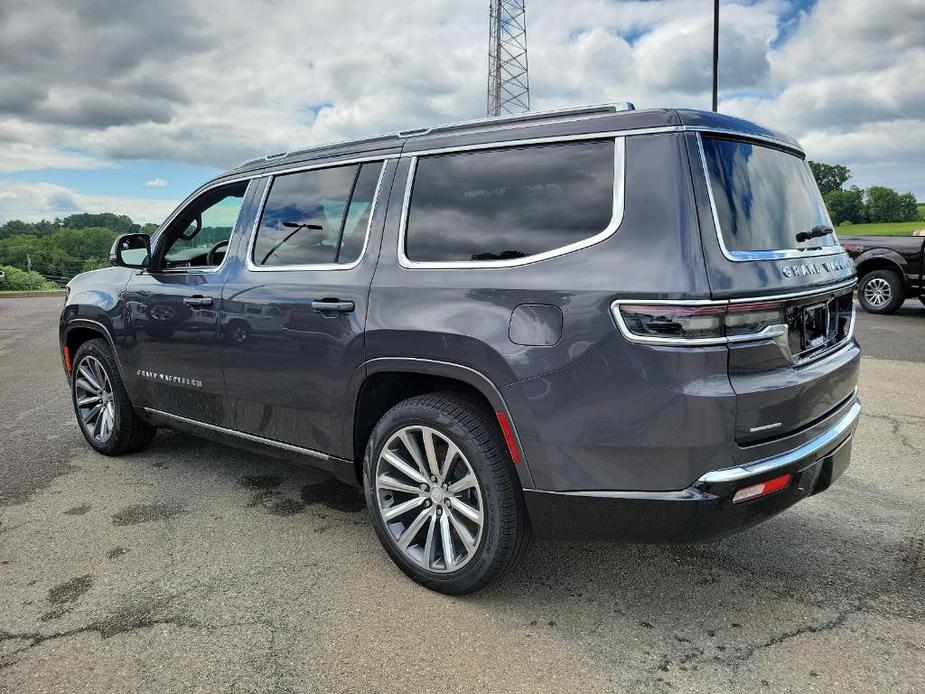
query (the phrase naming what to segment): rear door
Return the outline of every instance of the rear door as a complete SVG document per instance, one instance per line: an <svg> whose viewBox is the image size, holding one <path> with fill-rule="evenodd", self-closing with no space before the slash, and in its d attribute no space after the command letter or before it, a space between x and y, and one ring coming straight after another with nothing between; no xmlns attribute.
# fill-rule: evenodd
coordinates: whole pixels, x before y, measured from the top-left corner
<svg viewBox="0 0 925 694"><path fill-rule="evenodd" d="M855 276L853 264L838 242L817 186L802 154L779 144L703 132L687 136L707 269L714 299L728 300L727 333L732 337L738 320L747 332L768 328L768 339L738 343L731 341L729 351L729 376L737 397L737 442L747 444L786 435L811 425L851 398L857 382L858 355L853 336L854 311L852 293Z"/></svg>
<svg viewBox="0 0 925 694"><path fill-rule="evenodd" d="M235 429L255 435L335 455L348 455L343 417L348 382L365 360L364 332L370 283L377 262L385 204L395 163L374 160L357 163L332 165L276 175L270 180L258 224L241 254L245 259L224 287L221 333L224 344L224 371L228 394L235 411Z"/></svg>

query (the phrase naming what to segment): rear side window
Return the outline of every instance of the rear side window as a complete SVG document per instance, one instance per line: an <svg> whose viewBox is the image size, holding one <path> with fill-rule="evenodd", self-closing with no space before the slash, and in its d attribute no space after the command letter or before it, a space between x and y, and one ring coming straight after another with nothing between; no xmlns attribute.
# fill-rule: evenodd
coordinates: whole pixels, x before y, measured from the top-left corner
<svg viewBox="0 0 925 694"><path fill-rule="evenodd" d="M372 205L382 163L374 162L358 165L314 170L278 176L273 180L261 218L254 244L252 260L256 265L273 267L330 264L351 264L359 258L365 244Z"/></svg>
<svg viewBox="0 0 925 694"><path fill-rule="evenodd" d="M831 225L823 201L808 166L801 158L778 149L737 141L703 136L702 142L721 232L725 247L730 251L759 251L805 249L838 245L834 233L798 242L796 234Z"/></svg>
<svg viewBox="0 0 925 694"><path fill-rule="evenodd" d="M417 163L406 224L405 254L410 260L420 262L446 262L507 260L529 257L586 240L607 230L614 219L615 144L613 140L579 142L427 156L420 158Z"/></svg>

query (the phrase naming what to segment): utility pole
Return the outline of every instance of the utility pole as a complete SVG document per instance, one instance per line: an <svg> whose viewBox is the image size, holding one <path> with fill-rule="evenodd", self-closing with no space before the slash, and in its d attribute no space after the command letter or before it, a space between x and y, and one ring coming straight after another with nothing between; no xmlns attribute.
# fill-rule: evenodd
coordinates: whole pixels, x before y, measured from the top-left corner
<svg viewBox="0 0 925 694"><path fill-rule="evenodd" d="M712 72L712 108L713 112L717 112L718 108L718 67L719 45L719 0L714 0L713 35Z"/></svg>
<svg viewBox="0 0 925 694"><path fill-rule="evenodd" d="M506 114L516 114L529 111L530 105L527 54L525 4L524 0L490 0L489 58L487 113L490 118Z"/></svg>
<svg viewBox="0 0 925 694"><path fill-rule="evenodd" d="M33 285L31 273L32 271L32 266L31 255L27 253L27 275L29 286L30 292L33 288Z"/></svg>

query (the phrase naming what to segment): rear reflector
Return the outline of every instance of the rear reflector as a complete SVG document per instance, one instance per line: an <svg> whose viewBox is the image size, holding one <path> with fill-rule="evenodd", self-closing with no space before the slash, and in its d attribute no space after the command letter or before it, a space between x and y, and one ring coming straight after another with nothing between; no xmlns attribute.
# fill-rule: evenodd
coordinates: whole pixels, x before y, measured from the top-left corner
<svg viewBox="0 0 925 694"><path fill-rule="evenodd" d="M520 462L521 458L514 433L507 416L502 412L496 412L496 416L503 434L508 450L515 465Z"/></svg>
<svg viewBox="0 0 925 694"><path fill-rule="evenodd" d="M66 370L69 375L72 370L72 364L70 352L68 346L63 346L63 356Z"/></svg>
<svg viewBox="0 0 925 694"><path fill-rule="evenodd" d="M743 488L737 491L733 498L733 503L736 503L767 495L785 488L789 485L792 477L791 473L770 479L761 483Z"/></svg>

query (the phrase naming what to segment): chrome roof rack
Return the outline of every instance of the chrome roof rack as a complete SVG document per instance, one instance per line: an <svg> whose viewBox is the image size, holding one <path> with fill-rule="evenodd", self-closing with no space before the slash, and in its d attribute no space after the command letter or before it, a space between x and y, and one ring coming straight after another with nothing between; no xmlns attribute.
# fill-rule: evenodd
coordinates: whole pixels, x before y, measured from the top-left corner
<svg viewBox="0 0 925 694"><path fill-rule="evenodd" d="M561 117L604 114L625 111L635 111L635 106L630 102L619 102L577 107L568 107L496 117L489 117L427 127L405 130L397 132L397 136L404 138L418 137L434 133L492 125L527 122L533 120L543 120L553 117Z"/></svg>
<svg viewBox="0 0 925 694"><path fill-rule="evenodd" d="M319 152L340 147L397 138L406 139L436 133L443 133L487 126L494 126L509 123L521 123L558 117L589 116L635 110L635 106L630 102L616 102L578 107L569 107L539 111L532 111L520 114L497 117L489 117L400 131L383 135L339 142L271 154L246 161L238 165L235 169L242 168L305 152Z"/></svg>

